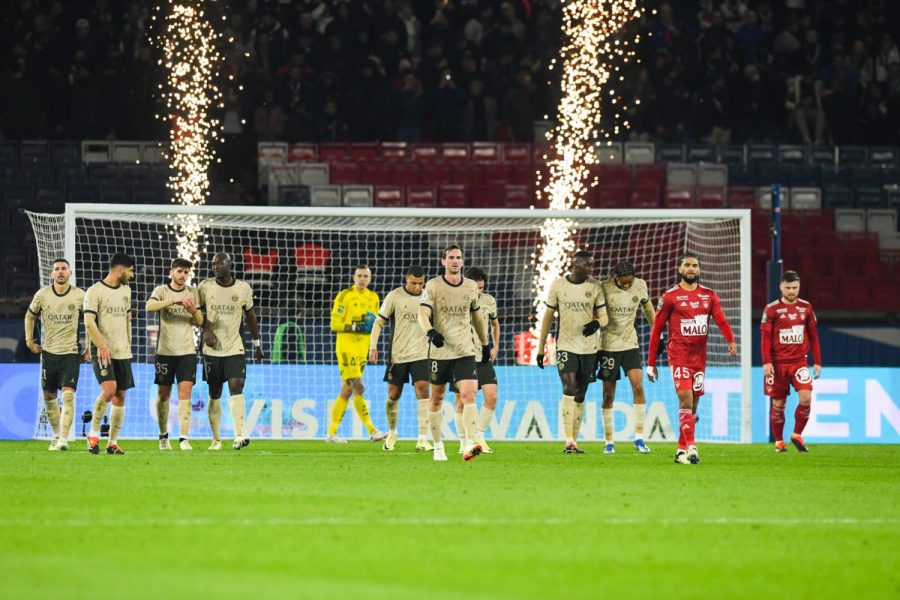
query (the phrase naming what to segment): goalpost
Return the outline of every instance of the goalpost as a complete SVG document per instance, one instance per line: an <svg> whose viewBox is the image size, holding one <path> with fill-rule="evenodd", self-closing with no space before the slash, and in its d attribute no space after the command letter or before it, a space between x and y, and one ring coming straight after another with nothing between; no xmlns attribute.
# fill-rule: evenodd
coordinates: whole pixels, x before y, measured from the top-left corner
<svg viewBox="0 0 900 600"><path fill-rule="evenodd" d="M157 434L153 357L158 328L156 315L146 313L144 305L154 287L167 282L170 263L176 252L177 219L184 215L195 215L202 229L201 256L192 284L210 276L212 255L223 250L234 257L236 277L248 281L253 289L266 358L260 365L249 359L245 393L249 427L254 437L296 439L323 438L339 381L328 317L336 293L350 285L354 265L367 264L374 274L371 288L382 297L401 284L408 265L423 265L429 278L440 274L439 251L452 242L464 248L466 266L481 266L489 276L487 291L497 298L501 330L498 361L499 401L488 439L544 440L560 439L560 384L555 369L536 369L531 327L542 315L533 308L534 259L545 219L573 219L578 246L594 253L597 278L605 278L619 259L633 260L639 276L647 281L654 305L663 291L676 284L676 258L687 249L699 252L703 283L718 292L737 339L739 357L728 358L727 345L716 327L710 329L706 396L701 403L697 437L706 441L751 442L751 337L750 210L451 210L408 208L319 208L69 204L64 215L28 213L35 231L43 285L54 258L64 256L72 265L79 287L86 288L106 275L107 259L121 250L137 258L136 278L133 282L133 340L135 388L128 393L129 410L122 437L155 438ZM669 370L662 368L657 383L644 382L648 402L645 439L675 441L672 423L677 423L677 401ZM366 396L377 426L385 428L383 366L382 362L365 369ZM629 439L633 428L630 384L623 377L616 389L616 439ZM603 439L600 415L601 384L589 388L582 434L586 440ZM199 374L192 399L194 437L209 436L206 389ZM83 365L77 396L76 415L90 409L99 389L89 365ZM400 438L416 436L415 400L410 386L406 386L400 406ZM355 415L345 419L340 434L351 439L367 437ZM646 358L648 327L640 314L637 322L642 354ZM230 413L224 410L222 435L230 434ZM453 418L444 418L446 436L454 437ZM380 344L380 359L387 357L387 331ZM174 406L169 431L178 433ZM37 438L47 432L36 426Z"/></svg>

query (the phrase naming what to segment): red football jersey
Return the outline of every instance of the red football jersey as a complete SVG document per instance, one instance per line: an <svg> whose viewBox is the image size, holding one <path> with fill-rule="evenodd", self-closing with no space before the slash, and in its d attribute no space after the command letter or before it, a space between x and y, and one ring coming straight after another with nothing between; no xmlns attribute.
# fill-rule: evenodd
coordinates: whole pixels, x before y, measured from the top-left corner
<svg viewBox="0 0 900 600"><path fill-rule="evenodd" d="M701 285L692 290L687 290L679 285L664 292L660 300L650 339L648 362L648 366L655 366L657 349L663 326L667 324L669 337L667 345L669 365L705 367L710 315L714 319L728 343L734 342L734 335L721 306L718 295L712 290Z"/></svg>
<svg viewBox="0 0 900 600"><path fill-rule="evenodd" d="M806 363L808 352L812 350L814 364L822 364L814 310L810 303L800 298L795 303L789 304L780 299L767 305L762 316L760 328L761 332L761 350L763 363L787 364L792 363Z"/></svg>

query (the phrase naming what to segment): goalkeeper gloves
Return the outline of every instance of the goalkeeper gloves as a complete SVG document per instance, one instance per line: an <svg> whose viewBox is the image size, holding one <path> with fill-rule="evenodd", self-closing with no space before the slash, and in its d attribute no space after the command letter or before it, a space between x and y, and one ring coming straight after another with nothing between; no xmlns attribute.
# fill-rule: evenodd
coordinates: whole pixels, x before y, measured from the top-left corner
<svg viewBox="0 0 900 600"><path fill-rule="evenodd" d="M545 357L544 354L538 354L536 357L536 363L539 368L542 369L544 368L544 361Z"/></svg>
<svg viewBox="0 0 900 600"><path fill-rule="evenodd" d="M485 363L490 362L490 358L491 352L493 348L493 344L494 343L490 342L482 347L481 362Z"/></svg>
<svg viewBox="0 0 900 600"><path fill-rule="evenodd" d="M428 337L429 342L437 348L443 347L444 343L444 337L438 332L432 328L426 334L427 339Z"/></svg>
<svg viewBox="0 0 900 600"><path fill-rule="evenodd" d="M366 313L363 323L366 327L366 332L371 333L377 317L378 316L374 313L370 311Z"/></svg>
<svg viewBox="0 0 900 600"><path fill-rule="evenodd" d="M583 328L583 336L586 337L590 336L596 333L600 329L600 325L599 321L595 319L586 324Z"/></svg>

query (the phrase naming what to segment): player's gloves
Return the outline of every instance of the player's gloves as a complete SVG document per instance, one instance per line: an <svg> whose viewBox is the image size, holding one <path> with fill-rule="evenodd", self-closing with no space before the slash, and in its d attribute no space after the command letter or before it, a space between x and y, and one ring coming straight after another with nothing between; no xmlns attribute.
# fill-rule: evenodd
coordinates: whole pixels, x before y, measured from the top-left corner
<svg viewBox="0 0 900 600"><path fill-rule="evenodd" d="M372 330L377 317L378 316L374 313L370 311L366 313L363 323L366 327L366 332L370 334Z"/></svg>
<svg viewBox="0 0 900 600"><path fill-rule="evenodd" d="M427 332L426 336L431 344L438 348L443 347L444 343L444 337L438 332L432 328Z"/></svg>
<svg viewBox="0 0 900 600"><path fill-rule="evenodd" d="M595 319L586 324L583 328L583 336L586 337L590 336L596 333L600 329L600 325L599 321Z"/></svg>
<svg viewBox="0 0 900 600"><path fill-rule="evenodd" d="M363 322L359 323L355 323L350 326L349 331L356 333L366 333L370 332L370 329L366 329L366 323Z"/></svg>
<svg viewBox="0 0 900 600"><path fill-rule="evenodd" d="M493 348L493 344L494 343L490 342L482 347L481 362L485 363L490 362L491 351Z"/></svg>
<svg viewBox="0 0 900 600"><path fill-rule="evenodd" d="M544 368L544 354L538 354L536 357L536 363L539 368L542 369Z"/></svg>

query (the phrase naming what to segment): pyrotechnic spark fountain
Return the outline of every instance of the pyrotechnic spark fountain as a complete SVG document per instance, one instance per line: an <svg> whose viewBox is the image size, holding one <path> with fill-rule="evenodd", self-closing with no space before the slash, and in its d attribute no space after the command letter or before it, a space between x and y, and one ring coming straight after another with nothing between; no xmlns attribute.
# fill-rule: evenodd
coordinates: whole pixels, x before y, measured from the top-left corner
<svg viewBox="0 0 900 600"><path fill-rule="evenodd" d="M569 0L563 7L563 30L566 42L561 51L562 72L562 96L558 108L558 124L547 136L551 149L548 159L549 177L543 189L540 172L537 177L538 198L547 195L551 211L584 208L586 192L598 182L589 180L589 165L597 162L596 147L619 132L619 124L614 125L613 131L599 131L604 96L609 96L612 104L618 107L615 116L625 113L627 107L614 88L607 86L612 78L621 82L620 67L634 57L638 37L634 36L631 41L620 39L623 29L632 18L638 18L641 13L636 0ZM547 219L541 229L542 241L533 256L535 271L533 281L535 314L541 315L551 282L564 273L570 257L576 249L575 231L576 223L570 219Z"/></svg>
<svg viewBox="0 0 900 600"><path fill-rule="evenodd" d="M214 83L223 57L216 48L221 35L210 23L208 5L214 4L216 0L169 0L165 9L159 5L154 10L153 21L159 21L159 35L152 41L163 50L164 57L157 63L166 69L166 81L160 87L164 110L158 117L170 126L170 147L166 154L170 167L168 186L173 192L173 202L188 206L204 205L209 194L209 167L215 155L210 143L220 138L221 124L212 112L213 107L221 107L222 95ZM196 215L180 215L171 231L177 241L177 255L197 263L201 254L202 227Z"/></svg>

